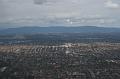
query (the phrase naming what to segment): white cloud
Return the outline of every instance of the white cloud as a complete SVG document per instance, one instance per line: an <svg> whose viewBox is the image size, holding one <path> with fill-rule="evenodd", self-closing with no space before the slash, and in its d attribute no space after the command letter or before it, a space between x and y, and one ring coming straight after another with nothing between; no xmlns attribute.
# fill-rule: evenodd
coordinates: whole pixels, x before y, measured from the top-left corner
<svg viewBox="0 0 120 79"><path fill-rule="evenodd" d="M74 23L70 20L72 19L67 19L67 21L66 19L67 23L72 24Z"/></svg>
<svg viewBox="0 0 120 79"><path fill-rule="evenodd" d="M119 4L117 3L115 3L110 0L108 0L105 4L106 7L111 8L119 8Z"/></svg>
<svg viewBox="0 0 120 79"><path fill-rule="evenodd" d="M0 23L8 23L22 25L50 25L57 25L59 26L60 24L65 25L82 25L80 24L87 25L93 25L102 24L104 25L109 24L113 24L113 21L110 20L113 19L118 20L114 23L119 24L120 24L120 10L118 10L119 6L120 8L119 1L115 0L117 2L114 2L110 0L73 0L0 0ZM111 9L112 7L114 9ZM108 9L109 7L110 9Z"/></svg>

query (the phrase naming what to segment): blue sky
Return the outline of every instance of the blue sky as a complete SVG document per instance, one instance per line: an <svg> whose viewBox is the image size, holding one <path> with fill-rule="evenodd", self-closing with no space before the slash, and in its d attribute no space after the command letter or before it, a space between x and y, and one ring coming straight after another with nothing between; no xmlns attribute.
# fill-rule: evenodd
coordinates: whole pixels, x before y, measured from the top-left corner
<svg viewBox="0 0 120 79"><path fill-rule="evenodd" d="M93 26L91 25L95 26L116 27L120 27L120 0L0 0L0 27L4 26L13 26L17 27L22 26L87 26L85 25Z"/></svg>

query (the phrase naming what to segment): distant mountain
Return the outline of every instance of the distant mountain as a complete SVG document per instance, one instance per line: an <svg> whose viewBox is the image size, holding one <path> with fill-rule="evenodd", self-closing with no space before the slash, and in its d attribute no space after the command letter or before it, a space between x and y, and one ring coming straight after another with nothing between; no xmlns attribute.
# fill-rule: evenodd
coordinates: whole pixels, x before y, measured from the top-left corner
<svg viewBox="0 0 120 79"><path fill-rule="evenodd" d="M0 30L0 34L3 34L1 35L6 34L4 35L9 34L31 34L46 33L105 33L118 32L119 33L120 32L120 28L109 28L101 27L91 26L87 26L73 27L69 27L57 26L59 27L55 26L57 27L26 27L12 28L4 29Z"/></svg>
<svg viewBox="0 0 120 79"><path fill-rule="evenodd" d="M0 30L3 30L7 28L0 27Z"/></svg>

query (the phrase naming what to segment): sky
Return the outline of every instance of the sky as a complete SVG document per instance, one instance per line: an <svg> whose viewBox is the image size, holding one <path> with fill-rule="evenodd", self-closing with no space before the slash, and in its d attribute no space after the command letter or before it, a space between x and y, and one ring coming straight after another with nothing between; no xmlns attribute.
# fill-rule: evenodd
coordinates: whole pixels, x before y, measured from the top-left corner
<svg viewBox="0 0 120 79"><path fill-rule="evenodd" d="M11 26L15 27L28 26L95 26L114 27L120 27L120 0L0 0L0 27L6 27Z"/></svg>

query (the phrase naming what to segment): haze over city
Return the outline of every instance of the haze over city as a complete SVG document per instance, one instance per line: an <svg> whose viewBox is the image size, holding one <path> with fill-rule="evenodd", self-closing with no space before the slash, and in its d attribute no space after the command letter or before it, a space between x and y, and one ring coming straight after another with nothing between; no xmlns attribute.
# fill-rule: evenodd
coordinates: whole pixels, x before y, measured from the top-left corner
<svg viewBox="0 0 120 79"><path fill-rule="evenodd" d="M120 0L0 0L0 79L120 79Z"/></svg>

